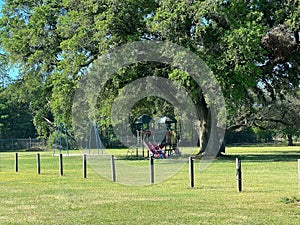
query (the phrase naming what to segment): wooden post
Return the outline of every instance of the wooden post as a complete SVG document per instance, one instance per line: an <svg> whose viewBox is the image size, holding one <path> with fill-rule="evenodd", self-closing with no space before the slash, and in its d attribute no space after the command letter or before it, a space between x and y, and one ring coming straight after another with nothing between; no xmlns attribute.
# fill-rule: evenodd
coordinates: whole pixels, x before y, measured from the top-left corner
<svg viewBox="0 0 300 225"><path fill-rule="evenodd" d="M115 160L114 155L111 155L111 165L112 179L113 182L116 182L116 175Z"/></svg>
<svg viewBox="0 0 300 225"><path fill-rule="evenodd" d="M153 156L151 156L149 162L150 160L150 183L153 184L154 184L154 161Z"/></svg>
<svg viewBox="0 0 300 225"><path fill-rule="evenodd" d="M190 187L193 188L194 188L194 161L192 157L189 157L189 167L190 181Z"/></svg>
<svg viewBox="0 0 300 225"><path fill-rule="evenodd" d="M37 153L37 157L36 155L37 159L36 157L37 161L37 174L40 174L41 173L41 169L40 158L40 153Z"/></svg>
<svg viewBox="0 0 300 225"><path fill-rule="evenodd" d="M87 159L86 154L83 154L83 178L87 178Z"/></svg>
<svg viewBox="0 0 300 225"><path fill-rule="evenodd" d="M63 176L63 155L61 152L59 155L59 164L60 172L60 176Z"/></svg>
<svg viewBox="0 0 300 225"><path fill-rule="evenodd" d="M298 159L298 178L299 190L299 194L300 192L300 159Z"/></svg>
<svg viewBox="0 0 300 225"><path fill-rule="evenodd" d="M142 136L141 137L142 153L142 157L144 158L144 124L142 124L142 128L141 133Z"/></svg>
<svg viewBox="0 0 300 225"><path fill-rule="evenodd" d="M241 160L240 158L236 158L236 174L237 184L238 192L242 192L242 177L241 164Z"/></svg>
<svg viewBox="0 0 300 225"><path fill-rule="evenodd" d="M15 153L15 172L18 172L18 163L19 165L18 160L18 153Z"/></svg>
<svg viewBox="0 0 300 225"><path fill-rule="evenodd" d="M137 126L139 125L136 125L136 136L137 134L136 139L136 157L138 157L138 153L139 141L139 131Z"/></svg>

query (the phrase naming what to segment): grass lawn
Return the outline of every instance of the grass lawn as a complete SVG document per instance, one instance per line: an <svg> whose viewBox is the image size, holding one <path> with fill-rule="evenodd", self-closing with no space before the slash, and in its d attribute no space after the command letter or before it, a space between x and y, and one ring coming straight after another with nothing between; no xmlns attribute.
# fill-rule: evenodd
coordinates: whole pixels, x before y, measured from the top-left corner
<svg viewBox="0 0 300 225"><path fill-rule="evenodd" d="M41 175L36 174L36 153L24 152L19 152L19 173L14 172L14 153L6 152L0 154L0 224L131 224L251 224L299 224L300 218L300 197L298 187L298 166L297 159L300 159L300 147L278 147L235 147L227 148L226 156L214 161L205 171L198 170L199 162L195 162L195 188L189 188L189 176L188 165L184 166L179 172L165 181L157 184L145 186L128 186L110 181L103 178L88 164L88 179L82 178L82 157L78 156L64 157L64 177L59 175L58 157L53 157L50 152L41 152ZM242 158L243 193L237 193L236 180L235 159L238 155ZM135 163L141 163L138 159Z"/></svg>

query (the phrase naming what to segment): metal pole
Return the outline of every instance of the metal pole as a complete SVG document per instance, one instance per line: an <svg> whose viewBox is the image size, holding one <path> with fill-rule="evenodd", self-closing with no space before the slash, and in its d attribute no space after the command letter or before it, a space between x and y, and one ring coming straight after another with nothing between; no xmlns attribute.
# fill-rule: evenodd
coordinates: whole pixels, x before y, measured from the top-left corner
<svg viewBox="0 0 300 225"><path fill-rule="evenodd" d="M115 160L114 155L111 155L111 165L112 177L112 181L115 182L116 182L116 175Z"/></svg>
<svg viewBox="0 0 300 225"><path fill-rule="evenodd" d="M136 133L137 137L135 138L137 138L136 143L137 141L136 146L136 157L138 157L138 153L139 139L139 135L138 126L136 129Z"/></svg>
<svg viewBox="0 0 300 225"><path fill-rule="evenodd" d="M18 153L15 153L15 172L18 172Z"/></svg>
<svg viewBox="0 0 300 225"><path fill-rule="evenodd" d="M194 161L192 157L189 157L189 165L190 179L190 187L193 188L194 186Z"/></svg>
<svg viewBox="0 0 300 225"><path fill-rule="evenodd" d="M236 174L237 184L238 192L242 192L242 177L241 164L241 160L240 158L236 158Z"/></svg>
<svg viewBox="0 0 300 225"><path fill-rule="evenodd" d="M40 158L40 153L37 153L37 174L40 174L41 173L41 169Z"/></svg>
<svg viewBox="0 0 300 225"><path fill-rule="evenodd" d="M150 183L153 184L154 184L154 160L152 155L150 158Z"/></svg>
<svg viewBox="0 0 300 225"><path fill-rule="evenodd" d="M60 176L63 176L63 154L60 153L59 156L59 164L60 172Z"/></svg>
<svg viewBox="0 0 300 225"><path fill-rule="evenodd" d="M83 178L87 178L87 161L86 154L83 154Z"/></svg>
<svg viewBox="0 0 300 225"><path fill-rule="evenodd" d="M141 130L142 134L141 140L142 144L141 142L142 146L142 156L144 159L144 124L142 124L143 128L142 126L142 132Z"/></svg>

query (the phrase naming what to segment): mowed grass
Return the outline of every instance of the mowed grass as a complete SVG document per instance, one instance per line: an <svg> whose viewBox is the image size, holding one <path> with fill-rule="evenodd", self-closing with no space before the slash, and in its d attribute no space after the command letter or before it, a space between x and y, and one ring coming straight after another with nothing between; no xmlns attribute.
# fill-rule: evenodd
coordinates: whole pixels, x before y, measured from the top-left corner
<svg viewBox="0 0 300 225"><path fill-rule="evenodd" d="M88 178L84 180L82 170L82 157L78 156L64 157L64 176L59 176L59 168L58 157L54 157L48 152L41 153L41 175L36 174L36 153L19 152L19 173L14 172L14 153L0 153L0 224L299 224L300 218L300 197L298 187L298 163L296 159L300 159L300 147L274 147L234 147L227 149L226 156L216 160L204 171L200 171L200 162L195 161L195 188L189 188L189 174L188 165L184 166L179 172L165 181L157 184L137 187L114 183L104 178L88 165ZM242 158L243 193L237 193L235 159L238 155ZM141 163L138 159L135 163Z"/></svg>

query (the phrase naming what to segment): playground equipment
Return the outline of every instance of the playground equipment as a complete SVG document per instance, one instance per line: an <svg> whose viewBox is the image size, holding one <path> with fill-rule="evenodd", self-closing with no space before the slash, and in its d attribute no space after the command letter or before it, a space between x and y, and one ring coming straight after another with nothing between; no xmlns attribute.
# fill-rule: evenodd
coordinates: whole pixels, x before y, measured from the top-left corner
<svg viewBox="0 0 300 225"><path fill-rule="evenodd" d="M146 131L144 135L145 135L143 145L148 149L148 153L149 153L155 158L166 158L166 155L164 151L162 150L160 145L155 141L155 137L153 132L149 131ZM149 141L150 137L151 135L153 140L152 143ZM149 155L148 156L149 158Z"/></svg>
<svg viewBox="0 0 300 225"><path fill-rule="evenodd" d="M89 128L89 134L88 151L89 156L91 153L91 149L95 148L96 149L97 149L98 154L99 154L101 150L103 154L103 147L100 136L100 132L98 128L98 124L96 122L92 123L91 121Z"/></svg>
<svg viewBox="0 0 300 225"><path fill-rule="evenodd" d="M138 118L135 122L136 134L136 141L137 139L136 148L136 155L138 158L138 149L140 145L142 149L142 157L146 156L145 155L144 144L144 139L145 137L144 132L149 130L150 126L150 122L152 119L149 115L145 114L144 114L139 117Z"/></svg>
<svg viewBox="0 0 300 225"><path fill-rule="evenodd" d="M148 151L147 152L147 158L151 153L155 157L159 155L160 158L164 158L173 154L174 152L177 156L181 156L178 147L178 143L180 138L179 133L177 127L177 121L174 117L168 116L161 117L155 124L156 125L156 129L150 126L150 122L154 120L147 114L144 114L135 121L137 142L136 143L136 157L139 153L139 149L140 145L142 150L142 157L145 157L145 151L144 147L146 147ZM148 139L152 137L153 141L151 143ZM159 153L163 151L164 154Z"/></svg>
<svg viewBox="0 0 300 225"><path fill-rule="evenodd" d="M55 155L58 147L59 149L59 153L62 153L63 148L63 144L66 144L65 145L65 149L68 155L69 155L69 145L68 141L67 128L65 124L60 122L57 127L55 141L54 146L54 150L53 155ZM66 143L63 143L63 137L65 142Z"/></svg>
<svg viewBox="0 0 300 225"><path fill-rule="evenodd" d="M165 116L163 117L162 117L157 121L158 125L158 129L157 133L160 134L163 138L160 145L163 149L164 146L164 150L167 154L169 157L173 152L180 156L180 153L178 149L178 143L180 138L178 129L177 128L177 121L174 117L170 116Z"/></svg>

